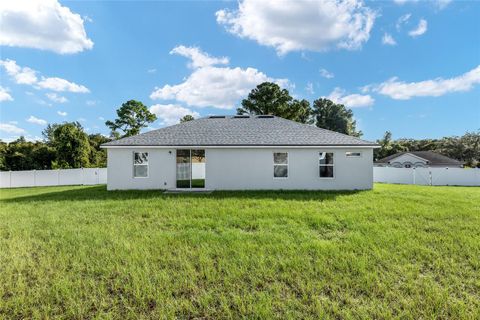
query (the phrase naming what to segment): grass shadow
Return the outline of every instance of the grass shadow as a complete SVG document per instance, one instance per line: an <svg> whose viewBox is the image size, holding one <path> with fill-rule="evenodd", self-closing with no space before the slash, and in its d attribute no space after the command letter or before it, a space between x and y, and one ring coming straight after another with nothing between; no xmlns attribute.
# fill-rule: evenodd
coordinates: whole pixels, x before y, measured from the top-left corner
<svg viewBox="0 0 480 320"><path fill-rule="evenodd" d="M244 199L248 200L257 199L271 199L303 201L322 201L333 200L339 196L346 196L366 192L366 190L336 191L287 190L235 191L215 191L209 194L201 193L189 193L165 194L163 190L125 190L107 191L105 186L92 186L90 187L74 187L64 190L55 190L59 187L46 187L42 188L45 192L30 194L15 195L10 197L5 196L0 201L4 203L37 202L54 201L83 201L120 200L151 199L180 198L230 199Z"/></svg>

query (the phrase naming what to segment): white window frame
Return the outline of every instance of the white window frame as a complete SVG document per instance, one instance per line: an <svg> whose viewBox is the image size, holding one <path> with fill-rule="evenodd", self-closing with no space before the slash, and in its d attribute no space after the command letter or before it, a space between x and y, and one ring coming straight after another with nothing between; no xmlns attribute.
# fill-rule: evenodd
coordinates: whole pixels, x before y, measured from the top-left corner
<svg viewBox="0 0 480 320"><path fill-rule="evenodd" d="M149 176L149 152L135 151L133 151L132 155L133 155L132 159L133 163L132 170L132 175L134 179L141 179L148 178ZM147 174L145 177L135 176L135 167L138 166L146 166L147 168ZM139 153L143 153L147 154L147 162L142 164L136 164L135 161L135 154L141 154Z"/></svg>
<svg viewBox="0 0 480 320"><path fill-rule="evenodd" d="M362 152L360 151L348 151L344 153L347 158L358 158L362 157Z"/></svg>
<svg viewBox="0 0 480 320"><path fill-rule="evenodd" d="M318 167L318 175L319 179L326 179L328 180L335 179L336 175L335 164L335 153L331 151L319 151L318 156L318 163L317 161ZM320 154L322 153L331 153L333 158L333 164L320 164ZM332 167L333 169L333 177L321 177L320 174L320 167Z"/></svg>
<svg viewBox="0 0 480 320"><path fill-rule="evenodd" d="M272 153L273 167L273 178L276 179L288 179L289 175L289 154L288 152L280 151L275 151ZM287 168L287 176L285 177L275 177L275 166L286 166ZM287 163L285 164L276 164L275 161L275 154L279 154L277 153L283 153L287 155Z"/></svg>

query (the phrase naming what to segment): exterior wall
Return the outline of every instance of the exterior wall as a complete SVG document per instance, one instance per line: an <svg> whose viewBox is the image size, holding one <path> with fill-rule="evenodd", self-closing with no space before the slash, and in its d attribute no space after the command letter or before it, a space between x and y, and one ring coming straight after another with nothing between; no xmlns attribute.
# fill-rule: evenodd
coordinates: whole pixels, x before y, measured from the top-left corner
<svg viewBox="0 0 480 320"><path fill-rule="evenodd" d="M124 189L166 189L175 188L176 181L175 178L176 171L175 167L176 161L176 154L175 149L132 148L122 149L115 149L109 148L107 164L108 168L107 187L108 190ZM149 165L148 172L148 177L144 178L133 178L133 151L138 152L148 152L149 155L148 160Z"/></svg>
<svg viewBox="0 0 480 320"><path fill-rule="evenodd" d="M249 149L206 149L206 189L230 190L263 189L328 189L332 190L347 189L371 189L373 184L373 148L340 149L336 148L309 149L293 148L288 149L260 148L253 148ZM319 151L334 152L334 178L319 178ZM288 178L273 178L273 152L288 152ZM346 158L345 151L361 151L363 156Z"/></svg>
<svg viewBox="0 0 480 320"><path fill-rule="evenodd" d="M295 148L284 149L268 148L234 148L230 149L218 148L206 149L206 189L227 190L270 189L328 189L332 190L347 189L371 189L373 184L373 148L368 148L333 148L309 149ZM136 148L120 149L108 148L108 189L168 189L176 187L176 154L175 149ZM133 178L133 151L149 153L149 173L147 178ZM288 152L288 178L273 178L273 152ZM334 178L319 178L319 153L321 152L334 152ZM361 151L363 156L346 158L345 151Z"/></svg>
<svg viewBox="0 0 480 320"><path fill-rule="evenodd" d="M414 156L410 154L404 154L400 156L391 160L390 162L390 166L395 167L405 167L405 165L409 165L412 167L427 167L428 165L426 161L418 157Z"/></svg>

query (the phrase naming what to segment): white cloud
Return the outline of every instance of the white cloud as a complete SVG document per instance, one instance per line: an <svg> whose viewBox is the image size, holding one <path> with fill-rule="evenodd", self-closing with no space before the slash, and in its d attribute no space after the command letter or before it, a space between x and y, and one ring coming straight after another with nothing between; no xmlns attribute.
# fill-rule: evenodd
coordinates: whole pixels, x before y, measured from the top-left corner
<svg viewBox="0 0 480 320"><path fill-rule="evenodd" d="M17 84L24 84L31 85L37 83L36 71L30 68L26 67L22 67L18 66L14 60L7 59L5 60L0 60L0 66L4 67L8 75L12 77Z"/></svg>
<svg viewBox="0 0 480 320"><path fill-rule="evenodd" d="M68 99L62 96L60 96L55 93L46 93L47 98L51 100L52 101L59 103L64 103L68 102Z"/></svg>
<svg viewBox="0 0 480 320"><path fill-rule="evenodd" d="M306 87L305 90L308 93L313 95L315 92L313 87L313 83L309 82L308 82Z"/></svg>
<svg viewBox="0 0 480 320"><path fill-rule="evenodd" d="M67 112L59 111L57 111L57 114L63 117L67 116Z"/></svg>
<svg viewBox="0 0 480 320"><path fill-rule="evenodd" d="M18 121L9 121L10 125L11 124L17 125L18 123Z"/></svg>
<svg viewBox="0 0 480 320"><path fill-rule="evenodd" d="M353 0L293 1L258 0L244 0L239 3L238 10L232 11L227 9L216 11L217 23L224 25L229 32L243 38L247 38L257 41L259 44L274 47L279 55L294 51L308 50L315 51L323 51L333 48L338 48L351 50L358 49L368 40L376 15L374 11L367 7L359 0Z"/></svg>
<svg viewBox="0 0 480 320"><path fill-rule="evenodd" d="M439 9L444 9L446 7L450 4L452 0L439 0L435 1L436 5Z"/></svg>
<svg viewBox="0 0 480 320"><path fill-rule="evenodd" d="M350 108L361 107L365 107L372 106L375 100L369 95L354 94L346 95L344 90L337 87L326 98L331 100L336 103L345 105L345 106Z"/></svg>
<svg viewBox="0 0 480 320"><path fill-rule="evenodd" d="M385 32L382 38L382 43L385 45L395 46L397 44L395 40L390 34L386 33Z"/></svg>
<svg viewBox="0 0 480 320"><path fill-rule="evenodd" d="M409 32L409 34L411 37L415 37L419 36L423 34L427 31L427 27L428 25L426 20L425 19L421 19L417 27Z"/></svg>
<svg viewBox="0 0 480 320"><path fill-rule="evenodd" d="M399 17L398 21L397 19L396 27L397 31L401 31L400 30L403 24L406 24L409 20L411 16L411 13L407 13Z"/></svg>
<svg viewBox="0 0 480 320"><path fill-rule="evenodd" d="M155 68L150 68L152 69L148 69L147 72L148 73L156 73L157 71L157 69Z"/></svg>
<svg viewBox="0 0 480 320"><path fill-rule="evenodd" d="M26 132L24 129L20 128L13 124L7 123L0 123L0 131L12 134L25 134Z"/></svg>
<svg viewBox="0 0 480 320"><path fill-rule="evenodd" d="M430 0L432 1L428 1L428 3L432 3L435 7L441 10L448 6L449 2L450 4L452 0ZM403 5L406 3L417 3L421 1L419 0L394 0L395 3L399 5Z"/></svg>
<svg viewBox="0 0 480 320"><path fill-rule="evenodd" d="M98 120L103 121L106 119L103 117L98 117Z"/></svg>
<svg viewBox="0 0 480 320"><path fill-rule="evenodd" d="M36 99L35 102L41 105L43 105L51 107L52 105L52 104L41 99Z"/></svg>
<svg viewBox="0 0 480 320"><path fill-rule="evenodd" d="M40 88L47 89L60 92L64 92L64 91L76 93L86 93L90 92L89 89L82 85L77 84L61 78L55 77L50 77L48 78L42 77L42 80L37 83Z"/></svg>
<svg viewBox="0 0 480 320"><path fill-rule="evenodd" d="M402 5L408 2L416 2L419 0L394 0L395 3L399 5Z"/></svg>
<svg viewBox="0 0 480 320"><path fill-rule="evenodd" d="M90 16L86 15L84 15L83 18L83 20L87 22L92 23L94 22L92 18Z"/></svg>
<svg viewBox="0 0 480 320"><path fill-rule="evenodd" d="M229 59L226 57L221 57L219 58L210 56L210 55L202 51L197 47L187 47L180 45L171 50L169 54L177 54L187 58L191 60L191 63L188 65L192 68L198 68L216 65L226 65L229 63Z"/></svg>
<svg viewBox="0 0 480 320"><path fill-rule="evenodd" d="M0 28L2 31L0 34L0 45L33 48L53 51L62 54L68 54L80 52L93 47L93 42L87 36L84 27L84 21L79 14L74 13L67 7L63 6L56 0L17 0L13 1L4 1L0 2Z"/></svg>
<svg viewBox="0 0 480 320"><path fill-rule="evenodd" d="M86 122L87 120L86 119L81 117L82 118L78 118L77 121L82 122Z"/></svg>
<svg viewBox="0 0 480 320"><path fill-rule="evenodd" d="M43 126L47 124L47 121L42 119L37 118L34 116L30 116L26 121L30 123L41 125Z"/></svg>
<svg viewBox="0 0 480 320"><path fill-rule="evenodd" d="M200 114L196 112L178 105L170 104L156 104L151 106L149 110L153 113L157 115L157 117L161 120L162 124L167 125L172 125L177 124L182 117L186 115L191 115L195 118L199 118Z"/></svg>
<svg viewBox="0 0 480 320"><path fill-rule="evenodd" d="M88 106L93 106L97 104L97 101L93 100L87 100L86 103Z"/></svg>
<svg viewBox="0 0 480 320"><path fill-rule="evenodd" d="M329 79L334 78L334 74L323 68L321 69L320 70L320 75L325 78Z"/></svg>
<svg viewBox="0 0 480 320"><path fill-rule="evenodd" d="M13 60L7 59L5 60L0 60L0 66L3 66L9 76L11 76L17 84L23 84L30 85L36 88L49 89L55 91L67 91L77 93L87 93L90 91L85 86L77 84L61 78L55 77L44 77L42 76L40 82L36 75L37 71L27 67L21 67Z"/></svg>
<svg viewBox="0 0 480 320"><path fill-rule="evenodd" d="M395 77L379 85L372 87L372 90L381 94L386 95L394 99L401 100L407 100L413 97L426 96L438 97L451 92L457 92L468 91L472 89L474 85L480 83L480 65L475 68L459 76L448 79L439 78L417 82L405 83L407 82L400 81Z"/></svg>
<svg viewBox="0 0 480 320"><path fill-rule="evenodd" d="M265 81L275 82L282 86L290 85L288 80L271 78L254 68L248 68L244 69L237 67L236 68L224 67L204 66L194 70L182 83L175 85L166 85L160 88L156 87L150 96L151 99L170 100L174 100L196 107L213 107L223 109L230 109L234 107L238 100L247 96L250 91L257 85Z"/></svg>
<svg viewBox="0 0 480 320"><path fill-rule="evenodd" d="M0 102L9 101L13 101L13 99L11 95L10 94L8 89L1 86L0 87Z"/></svg>

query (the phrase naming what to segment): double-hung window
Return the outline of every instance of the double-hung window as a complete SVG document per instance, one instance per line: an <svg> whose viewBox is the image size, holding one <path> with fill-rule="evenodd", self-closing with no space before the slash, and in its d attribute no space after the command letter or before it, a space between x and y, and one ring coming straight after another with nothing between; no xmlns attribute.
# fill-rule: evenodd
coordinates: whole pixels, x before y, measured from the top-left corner
<svg viewBox="0 0 480 320"><path fill-rule="evenodd" d="M331 152L320 152L319 155L319 177L322 178L333 178L334 176L334 154Z"/></svg>
<svg viewBox="0 0 480 320"><path fill-rule="evenodd" d="M288 153L284 152L276 152L273 154L274 166L274 178L287 178L288 176Z"/></svg>
<svg viewBox="0 0 480 320"><path fill-rule="evenodd" d="M134 152L133 171L133 176L136 178L144 178L148 177L148 153L146 152Z"/></svg>

